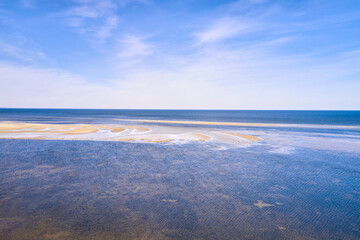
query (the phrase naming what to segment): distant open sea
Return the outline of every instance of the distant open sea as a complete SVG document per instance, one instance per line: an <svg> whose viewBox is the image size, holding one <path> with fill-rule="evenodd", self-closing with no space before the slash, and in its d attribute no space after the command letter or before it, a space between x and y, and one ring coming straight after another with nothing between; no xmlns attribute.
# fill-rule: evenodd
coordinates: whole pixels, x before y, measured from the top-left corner
<svg viewBox="0 0 360 240"><path fill-rule="evenodd" d="M167 120L182 120L199 121L232 122L270 123L312 124L347 125L360 125L360 111L299 111L255 110L109 110L87 109L22 109L0 108L0 121L44 121L57 120L61 117L64 122L82 122L87 120L83 118L88 118L88 121L112 121L113 119L124 118L144 119ZM83 120L78 121L79 118Z"/></svg>
<svg viewBox="0 0 360 240"><path fill-rule="evenodd" d="M25 239L212 239L360 239L360 111L285 111L197 110L111 110L67 109L12 109L2 108L0 115L0 240ZM87 135L52 135L48 138L30 138L35 134L42 134L54 126L80 125L103 126L103 130ZM172 141L142 141L153 133L156 138L163 134L173 137ZM117 133L107 132L106 127L127 126L127 131ZM116 141L115 136L120 139L125 134L139 136L136 141ZM201 136L207 134L212 137L197 141L186 140L188 136ZM36 126L21 131L6 126ZM43 128L35 129L41 124L48 124ZM251 137L261 139L251 143ZM144 129L150 129L145 133L140 133Z"/></svg>

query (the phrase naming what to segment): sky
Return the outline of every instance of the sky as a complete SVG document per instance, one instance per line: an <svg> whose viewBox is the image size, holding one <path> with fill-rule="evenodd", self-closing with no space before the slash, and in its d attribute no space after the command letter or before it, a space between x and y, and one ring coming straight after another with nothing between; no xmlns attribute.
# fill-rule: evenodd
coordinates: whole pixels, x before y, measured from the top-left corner
<svg viewBox="0 0 360 240"><path fill-rule="evenodd" d="M0 107L28 108L167 109L213 109L346 110L360 110L360 0L352 0L191 0L167 1L163 0L0 0Z"/></svg>

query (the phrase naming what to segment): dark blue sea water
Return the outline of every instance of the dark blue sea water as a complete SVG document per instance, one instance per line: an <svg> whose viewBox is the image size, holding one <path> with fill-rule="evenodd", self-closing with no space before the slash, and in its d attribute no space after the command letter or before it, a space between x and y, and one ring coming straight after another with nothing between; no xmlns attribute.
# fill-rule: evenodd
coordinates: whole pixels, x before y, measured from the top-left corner
<svg viewBox="0 0 360 240"><path fill-rule="evenodd" d="M360 134L358 128L286 128L260 127L256 128L230 127L234 131L253 131L264 139L260 143L245 147L215 150L211 144L191 142L186 144L157 144L93 141L0 139L0 239L200 239L360 239L360 147ZM239 111L147 110L62 110L30 109L0 109L0 121L68 123L118 123L117 119L145 119L306 124L358 126L360 119L360 111Z"/></svg>
<svg viewBox="0 0 360 240"><path fill-rule="evenodd" d="M114 119L143 119L166 120L179 120L202 121L231 122L268 123L312 124L343 125L360 125L360 111L278 111L256 110L107 110L85 109L0 109L0 121L25 121L35 121L54 120L63 119L60 121L72 122L85 121L89 121L93 120L110 121Z"/></svg>

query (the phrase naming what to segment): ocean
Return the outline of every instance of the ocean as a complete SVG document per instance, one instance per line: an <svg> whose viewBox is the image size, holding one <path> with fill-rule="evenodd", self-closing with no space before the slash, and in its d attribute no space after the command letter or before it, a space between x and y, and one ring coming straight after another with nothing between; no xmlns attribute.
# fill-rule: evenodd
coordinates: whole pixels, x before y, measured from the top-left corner
<svg viewBox="0 0 360 240"><path fill-rule="evenodd" d="M0 120L3 121L47 121L53 119L57 120L61 117L63 121L76 123L79 118L83 119L79 123L88 122L83 120L87 118L89 122L99 120L108 122L120 118L149 119L172 120L213 121L230 122L244 122L267 123L283 123L306 124L350 125L360 125L360 111L286 111L264 110L120 110L76 109L14 109L0 108Z"/></svg>
<svg viewBox="0 0 360 240"><path fill-rule="evenodd" d="M360 239L360 111L247 111L225 110L105 110L71 109L0 109L0 239L228 239Z"/></svg>

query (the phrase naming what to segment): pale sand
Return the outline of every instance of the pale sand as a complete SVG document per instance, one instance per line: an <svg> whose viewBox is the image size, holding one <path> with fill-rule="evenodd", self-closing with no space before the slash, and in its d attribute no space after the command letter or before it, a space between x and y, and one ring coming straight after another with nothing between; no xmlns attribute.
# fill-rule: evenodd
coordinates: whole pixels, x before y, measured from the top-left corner
<svg viewBox="0 0 360 240"><path fill-rule="evenodd" d="M208 141L212 138L211 137L203 134L195 133L187 133L183 134L155 134L136 136L131 137L127 137L116 139L119 141L123 141L132 142L137 141L141 142L154 143L163 143L177 141Z"/></svg>
<svg viewBox="0 0 360 240"><path fill-rule="evenodd" d="M130 128L137 129L145 131L150 130L147 128L143 128L132 126L121 127L117 126L107 126L87 125L83 124L79 125L73 124L75 125L57 124L47 124L27 123L5 122L0 122L0 133L7 134L11 134L15 136L21 134L31 134L55 136L50 134L71 135L79 135L95 133L101 130L108 130L114 133L119 133L124 131ZM32 136L27 138L33 138ZM21 136L18 137L21 138ZM46 136L43 137L46 138Z"/></svg>
<svg viewBox="0 0 360 240"><path fill-rule="evenodd" d="M42 133L46 132L53 133L76 134L80 134L93 133L98 131L98 128L96 126L84 125L71 125L49 124L32 124L7 123L3 124L0 124L0 129L1 129L0 133Z"/></svg>
<svg viewBox="0 0 360 240"><path fill-rule="evenodd" d="M124 126L125 128L129 128L139 130L146 131L150 131L150 129L149 128L134 126Z"/></svg>
<svg viewBox="0 0 360 240"><path fill-rule="evenodd" d="M115 128L110 131L112 132L116 132L114 133L121 132L122 132L126 130L126 128Z"/></svg>
<svg viewBox="0 0 360 240"><path fill-rule="evenodd" d="M253 142L254 141L261 141L261 138L255 137L257 136L245 135L233 133L221 132L224 134L226 134L234 136L240 137Z"/></svg>
<svg viewBox="0 0 360 240"><path fill-rule="evenodd" d="M147 127L126 125L101 125L79 124L49 124L29 123L7 122L0 122L0 139L27 139L50 140L86 140L136 142L153 143L184 143L193 141L204 142L212 141L217 143L241 145L246 143L237 141L239 137L245 139L251 142L261 140L254 136L215 131L209 131L205 129L181 127L155 126L151 129Z"/></svg>
<svg viewBox="0 0 360 240"><path fill-rule="evenodd" d="M63 133L66 134L72 135L76 134L74 135L79 134L85 134L94 133L98 131L98 129L94 128L88 128L84 127L86 128L76 128L73 130L67 131Z"/></svg>
<svg viewBox="0 0 360 240"><path fill-rule="evenodd" d="M207 141L211 140L211 137L206 135L197 133L193 133L194 136L198 137L199 141Z"/></svg>
<svg viewBox="0 0 360 240"><path fill-rule="evenodd" d="M0 130L2 131L13 130L30 129L43 129L48 127L50 125L46 124L39 124L21 123L15 123L7 122L4 122L0 123Z"/></svg>

